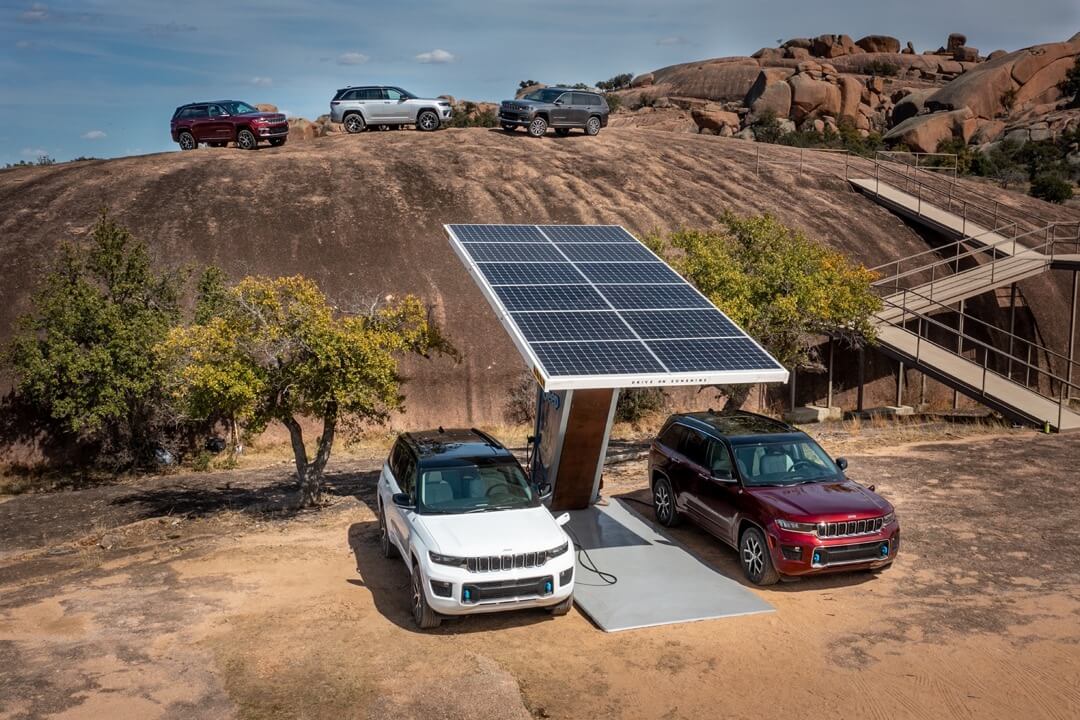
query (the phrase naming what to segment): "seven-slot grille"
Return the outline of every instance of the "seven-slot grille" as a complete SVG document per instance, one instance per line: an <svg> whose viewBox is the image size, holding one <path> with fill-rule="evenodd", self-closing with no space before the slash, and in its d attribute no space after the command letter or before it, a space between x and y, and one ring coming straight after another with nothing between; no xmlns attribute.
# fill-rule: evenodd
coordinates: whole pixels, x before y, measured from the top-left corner
<svg viewBox="0 0 1080 720"><path fill-rule="evenodd" d="M818 523L817 534L821 538L844 537L872 534L879 532L883 524L883 517L841 522Z"/></svg>
<svg viewBox="0 0 1080 720"><path fill-rule="evenodd" d="M467 569L471 572L489 572L522 568L538 567L546 562L546 553L536 552L508 555L472 557L467 558Z"/></svg>

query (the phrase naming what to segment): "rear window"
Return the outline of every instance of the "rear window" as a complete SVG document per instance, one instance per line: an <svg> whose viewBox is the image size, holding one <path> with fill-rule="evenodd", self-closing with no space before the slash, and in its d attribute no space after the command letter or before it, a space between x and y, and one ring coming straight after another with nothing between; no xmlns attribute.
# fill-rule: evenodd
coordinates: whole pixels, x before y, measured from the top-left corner
<svg viewBox="0 0 1080 720"><path fill-rule="evenodd" d="M599 97L593 94L587 93L573 93L573 104L578 105L600 105Z"/></svg>
<svg viewBox="0 0 1080 720"><path fill-rule="evenodd" d="M203 118L208 117L208 111L206 106L194 106L180 109L177 114L178 118L182 119Z"/></svg>
<svg viewBox="0 0 1080 720"><path fill-rule="evenodd" d="M367 88L365 89L357 90L355 99L360 100L378 100L385 99L385 94L383 90L379 88Z"/></svg>

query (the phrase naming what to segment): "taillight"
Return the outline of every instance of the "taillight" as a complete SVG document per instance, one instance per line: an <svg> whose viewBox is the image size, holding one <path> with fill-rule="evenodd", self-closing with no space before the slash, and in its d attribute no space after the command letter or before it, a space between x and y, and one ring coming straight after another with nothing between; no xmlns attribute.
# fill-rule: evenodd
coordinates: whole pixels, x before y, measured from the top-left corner
<svg viewBox="0 0 1080 720"><path fill-rule="evenodd" d="M340 104L340 102L336 100L335 100L331 102L332 107Z"/></svg>

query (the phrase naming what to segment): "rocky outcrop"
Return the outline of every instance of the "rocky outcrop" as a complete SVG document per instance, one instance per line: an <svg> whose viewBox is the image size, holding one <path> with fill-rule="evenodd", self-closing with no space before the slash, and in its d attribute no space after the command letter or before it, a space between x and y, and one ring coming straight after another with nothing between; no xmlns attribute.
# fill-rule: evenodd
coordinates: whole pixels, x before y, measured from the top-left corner
<svg viewBox="0 0 1080 720"><path fill-rule="evenodd" d="M855 44L849 36L844 34L836 35L825 34L814 38L810 51L813 56L830 59L864 52L864 50Z"/></svg>
<svg viewBox="0 0 1080 720"><path fill-rule="evenodd" d="M275 113L279 112L279 111L276 105L265 103L255 104L256 109L257 109L261 112Z"/></svg>
<svg viewBox="0 0 1080 720"><path fill-rule="evenodd" d="M794 71L782 68L764 68L759 74L757 79L745 98L744 103L751 111L751 120L755 119L764 113L771 112L779 118L787 118L791 110L792 100L791 87L787 81Z"/></svg>
<svg viewBox="0 0 1080 720"><path fill-rule="evenodd" d="M969 109L964 108L959 110L914 116L897 125L883 136L887 142L902 144L916 152L931 153L936 152L940 141L959 136L966 141L971 138L977 127L975 118Z"/></svg>
<svg viewBox="0 0 1080 720"><path fill-rule="evenodd" d="M900 53L900 41L896 38L883 35L867 35L854 43L864 51L868 53Z"/></svg>
<svg viewBox="0 0 1080 720"><path fill-rule="evenodd" d="M911 91L906 94L897 102L893 108L891 116L891 122L894 126L924 112L926 99L934 94L935 90L931 89L917 89Z"/></svg>
<svg viewBox="0 0 1080 720"><path fill-rule="evenodd" d="M672 66L653 71L654 81L649 91L661 95L699 98L717 102L742 101L756 80L761 68L760 64L753 58L742 57L738 58L723 58Z"/></svg>
<svg viewBox="0 0 1080 720"><path fill-rule="evenodd" d="M631 82L631 87L638 88L651 86L654 82L654 76L652 72L639 75L633 78Z"/></svg>
<svg viewBox="0 0 1080 720"><path fill-rule="evenodd" d="M519 99L532 92L547 87L546 83L536 83L518 89L515 95L515 99Z"/></svg>
<svg viewBox="0 0 1080 720"><path fill-rule="evenodd" d="M710 105L703 108L692 108L691 115L699 133L706 131L719 135L730 136L739 130L740 124L740 119L737 113L725 111L715 106Z"/></svg>
<svg viewBox="0 0 1080 720"><path fill-rule="evenodd" d="M791 117L797 124L801 124L804 120L812 115L830 115L834 117L839 114L841 106L841 94L837 85L826 81L816 79L811 76L812 71L796 73L789 81L792 92L792 102Z"/></svg>

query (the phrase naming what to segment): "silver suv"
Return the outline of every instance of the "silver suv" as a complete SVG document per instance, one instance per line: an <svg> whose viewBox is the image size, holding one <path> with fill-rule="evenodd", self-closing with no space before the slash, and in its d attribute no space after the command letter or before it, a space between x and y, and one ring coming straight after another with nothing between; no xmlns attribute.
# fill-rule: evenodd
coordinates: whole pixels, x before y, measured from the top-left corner
<svg viewBox="0 0 1080 720"><path fill-rule="evenodd" d="M369 127L412 125L423 131L435 131L452 118L452 110L449 102L439 99L422 99L400 88L391 86L355 86L338 90L330 104L331 108L330 118L332 122L343 124L348 133L362 132Z"/></svg>

